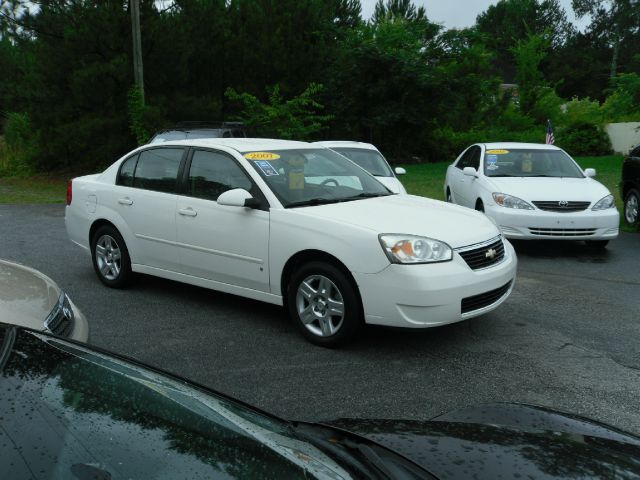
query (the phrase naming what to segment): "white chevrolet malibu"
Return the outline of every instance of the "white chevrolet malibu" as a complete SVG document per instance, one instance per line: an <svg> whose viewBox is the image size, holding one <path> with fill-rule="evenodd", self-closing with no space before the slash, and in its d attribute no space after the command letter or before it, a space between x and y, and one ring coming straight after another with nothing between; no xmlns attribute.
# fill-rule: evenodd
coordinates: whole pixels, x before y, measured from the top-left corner
<svg viewBox="0 0 640 480"><path fill-rule="evenodd" d="M179 141L141 147L124 156L102 173L72 179L67 192L66 227L71 240L91 253L95 271L103 284L112 287L124 287L133 272L141 272L284 306L307 339L323 346L337 346L352 337L363 323L415 328L430 327L464 320L491 311L503 302L512 290L517 262L513 247L503 239L495 224L478 212L426 198L394 195L366 171L331 150L303 142L257 139L215 139Z"/></svg>
<svg viewBox="0 0 640 480"><path fill-rule="evenodd" d="M552 145L520 143L491 143L473 145L466 149L447 170L444 188L447 201L482 211L496 222L505 237L512 239L539 239L584 240L591 246L604 248L610 239L618 237L619 214L615 206L614 198L606 187L592 178L596 173L594 169L588 168L584 170L563 150Z"/></svg>

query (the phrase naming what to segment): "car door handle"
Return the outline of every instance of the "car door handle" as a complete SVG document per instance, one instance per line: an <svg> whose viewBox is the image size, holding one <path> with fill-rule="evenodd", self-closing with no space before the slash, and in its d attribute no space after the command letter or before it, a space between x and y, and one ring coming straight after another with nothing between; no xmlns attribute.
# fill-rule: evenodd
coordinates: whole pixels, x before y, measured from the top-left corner
<svg viewBox="0 0 640 480"><path fill-rule="evenodd" d="M195 217L197 216L197 212L190 207L187 208L178 210L178 212L179 214L184 216Z"/></svg>
<svg viewBox="0 0 640 480"><path fill-rule="evenodd" d="M133 203L133 202L130 198L126 197L124 198L120 198L118 201L119 204L126 205L132 205Z"/></svg>

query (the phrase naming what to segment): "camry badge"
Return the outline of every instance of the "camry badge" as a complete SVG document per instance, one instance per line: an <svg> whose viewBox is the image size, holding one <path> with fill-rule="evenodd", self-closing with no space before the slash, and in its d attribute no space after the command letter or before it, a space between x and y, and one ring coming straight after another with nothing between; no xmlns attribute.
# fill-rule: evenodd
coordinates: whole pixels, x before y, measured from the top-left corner
<svg viewBox="0 0 640 480"><path fill-rule="evenodd" d="M497 252L495 249L491 248L485 253L485 258L494 259L497 254Z"/></svg>
<svg viewBox="0 0 640 480"><path fill-rule="evenodd" d="M559 207L566 208L568 205L568 201L564 200L558 202Z"/></svg>

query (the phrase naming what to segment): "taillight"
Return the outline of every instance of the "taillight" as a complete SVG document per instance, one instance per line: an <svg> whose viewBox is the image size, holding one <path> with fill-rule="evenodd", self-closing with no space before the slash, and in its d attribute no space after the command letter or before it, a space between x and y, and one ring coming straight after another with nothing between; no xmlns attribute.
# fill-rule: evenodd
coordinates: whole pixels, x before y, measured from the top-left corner
<svg viewBox="0 0 640 480"><path fill-rule="evenodd" d="M72 182L71 178L68 182L67 186L66 203L68 205L70 205L72 201Z"/></svg>

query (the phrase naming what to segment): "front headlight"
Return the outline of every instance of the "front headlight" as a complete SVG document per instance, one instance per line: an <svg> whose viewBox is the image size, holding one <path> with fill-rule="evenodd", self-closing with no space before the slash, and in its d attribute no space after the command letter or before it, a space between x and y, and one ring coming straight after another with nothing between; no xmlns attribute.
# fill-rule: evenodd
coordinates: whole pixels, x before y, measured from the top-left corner
<svg viewBox="0 0 640 480"><path fill-rule="evenodd" d="M517 197L502 193L494 192L492 196L497 205L508 208L517 209L532 210L535 208L525 201Z"/></svg>
<svg viewBox="0 0 640 480"><path fill-rule="evenodd" d="M452 250L450 246L443 242L430 238L411 235L397 234L381 234L379 237L380 242L387 256L392 263L409 264L413 264L432 263L450 261L452 258Z"/></svg>
<svg viewBox="0 0 640 480"><path fill-rule="evenodd" d="M592 210L602 210L610 208L613 208L615 205L615 201L613 195L609 194L597 202L592 208Z"/></svg>

